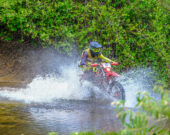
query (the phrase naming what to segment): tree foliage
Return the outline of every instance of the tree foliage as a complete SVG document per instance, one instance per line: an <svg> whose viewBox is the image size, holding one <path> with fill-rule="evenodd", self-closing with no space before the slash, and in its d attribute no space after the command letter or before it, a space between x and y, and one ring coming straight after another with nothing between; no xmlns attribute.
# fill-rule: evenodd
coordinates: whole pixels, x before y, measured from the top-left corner
<svg viewBox="0 0 170 135"><path fill-rule="evenodd" d="M168 121L170 117L170 110L169 106L170 101L169 96L169 91L165 90L163 90L163 87L157 86L156 87L157 91L161 94L161 99L159 100L157 100L150 96L149 95L147 92L142 93L138 93L137 99L138 103L137 103L136 107L138 107L138 111L136 112L134 112L124 107L119 108L122 103L117 103L118 116L120 117L121 121L125 128L121 131L121 134L124 135L145 135L149 134L154 135L167 135L169 134L169 130L167 126L166 125L166 121ZM127 122L127 117L130 120L128 121ZM121 111L124 110L126 111Z"/></svg>
<svg viewBox="0 0 170 135"><path fill-rule="evenodd" d="M148 0L130 0L128 1L122 0L64 0L52 1L54 0L0 0L0 39L8 41L14 39L19 39L21 42L27 39L38 41L41 45L47 46L48 45L54 45L57 49L61 49L67 52L73 49L71 45L75 44L80 51L87 47L89 41L96 40L104 46L103 53L107 56L117 58L121 63L119 67L121 69L130 68L138 66L152 66L154 70L158 71L162 78L167 81L169 73L169 57L168 53L169 47L169 19L167 5L164 4L168 1Z"/></svg>

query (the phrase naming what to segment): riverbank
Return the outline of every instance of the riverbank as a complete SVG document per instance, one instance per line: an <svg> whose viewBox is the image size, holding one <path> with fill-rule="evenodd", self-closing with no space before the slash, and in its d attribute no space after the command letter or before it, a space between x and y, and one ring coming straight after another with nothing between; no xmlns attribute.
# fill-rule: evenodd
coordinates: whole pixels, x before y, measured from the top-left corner
<svg viewBox="0 0 170 135"><path fill-rule="evenodd" d="M59 65L63 65L67 66L74 63L76 61L72 59L77 59L76 53L74 53L76 56L69 56L60 54L54 47L44 48L40 45L33 45L32 42L27 41L22 43L18 43L18 41L4 42L0 40L0 87L8 86L17 87L24 86L32 81L32 79L36 77L38 75L45 76L52 73L56 74L60 74L60 73L62 69L57 67L59 67Z"/></svg>
<svg viewBox="0 0 170 135"><path fill-rule="evenodd" d="M26 62L26 58L24 55L23 57L24 51L26 47L21 44L20 46L17 42L10 42L8 43L0 41L0 87L7 86L20 86L26 83L27 78L24 76L28 75L28 73L26 69L25 70L26 65L25 60Z"/></svg>
<svg viewBox="0 0 170 135"><path fill-rule="evenodd" d="M43 54L49 49L44 49L41 47L33 46L29 41L21 43L18 43L18 41L12 41L7 43L7 42L0 41L0 87L8 86L17 87L24 86L30 82L37 74L43 74L47 69L47 63L45 63L43 59L42 60Z"/></svg>

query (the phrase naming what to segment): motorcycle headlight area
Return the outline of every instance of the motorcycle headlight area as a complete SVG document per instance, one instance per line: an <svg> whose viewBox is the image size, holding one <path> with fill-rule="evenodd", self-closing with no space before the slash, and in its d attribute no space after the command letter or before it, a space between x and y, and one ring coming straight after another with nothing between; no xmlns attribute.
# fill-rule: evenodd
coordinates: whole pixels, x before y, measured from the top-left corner
<svg viewBox="0 0 170 135"><path fill-rule="evenodd" d="M111 68L106 68L107 71L111 71Z"/></svg>
<svg viewBox="0 0 170 135"><path fill-rule="evenodd" d="M102 63L102 66L105 68L111 68L111 64L109 63Z"/></svg>

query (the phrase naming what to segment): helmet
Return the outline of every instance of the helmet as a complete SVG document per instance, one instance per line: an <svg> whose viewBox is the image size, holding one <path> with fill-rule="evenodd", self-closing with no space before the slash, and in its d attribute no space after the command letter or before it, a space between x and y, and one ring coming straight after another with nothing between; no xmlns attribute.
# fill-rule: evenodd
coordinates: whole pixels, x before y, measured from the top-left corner
<svg viewBox="0 0 170 135"><path fill-rule="evenodd" d="M90 50L91 50L95 53L99 53L100 52L100 48L103 46L101 45L97 42L96 41L92 41L91 43L90 41Z"/></svg>

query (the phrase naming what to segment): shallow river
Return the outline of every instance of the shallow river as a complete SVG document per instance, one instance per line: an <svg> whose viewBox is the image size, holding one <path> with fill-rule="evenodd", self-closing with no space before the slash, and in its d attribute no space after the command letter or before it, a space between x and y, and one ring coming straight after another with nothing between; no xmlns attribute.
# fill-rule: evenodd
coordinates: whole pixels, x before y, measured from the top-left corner
<svg viewBox="0 0 170 135"><path fill-rule="evenodd" d="M85 85L89 87L80 88L79 84L73 78L64 82L62 79L57 79L54 77L49 77L45 78L37 77L25 88L0 87L0 135L22 135L20 134L29 135L46 135L50 132L57 132L61 135L68 135L74 132L102 130L103 131L118 131L121 127L120 121L116 117L116 113L114 112L114 108L111 104L112 100L106 95L104 93L97 90L92 94L96 95L91 99L91 92L87 89L92 85L88 84Z"/></svg>
<svg viewBox="0 0 170 135"><path fill-rule="evenodd" d="M29 135L46 135L50 132L57 132L61 135L68 135L74 132L102 130L107 131L119 131L122 126L114 111L114 107L110 104L113 100L106 94L100 91L90 84L86 83L80 88L79 79L75 71L71 69L69 72L63 72L62 77L58 78L54 76L41 77L37 77L29 84L24 88L18 88L0 87L0 135L22 135L20 134ZM144 89L143 84L149 84L142 81L140 77L144 74L142 70L142 75L134 73L130 79L130 76L125 74L119 80L125 89L126 100L125 107L133 107L136 102L136 93L140 90ZM91 98L91 87L93 91L94 98Z"/></svg>
<svg viewBox="0 0 170 135"><path fill-rule="evenodd" d="M8 101L1 98L0 106L0 135L19 135L23 133L25 135L47 135L49 132L54 131L60 133L60 135L67 135L76 132L84 130L85 131L93 131L98 130L111 131L115 131L119 130L121 126L120 121L116 118L116 114L113 107L108 104L98 104L92 101L78 101L60 100L50 103L42 103L44 104L39 103L25 104L17 102Z"/></svg>

